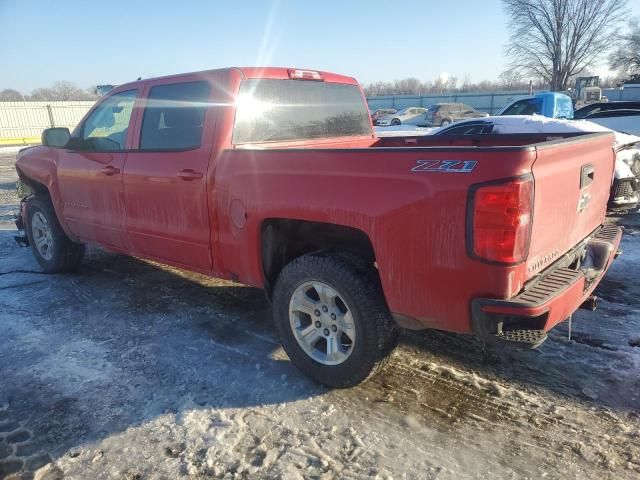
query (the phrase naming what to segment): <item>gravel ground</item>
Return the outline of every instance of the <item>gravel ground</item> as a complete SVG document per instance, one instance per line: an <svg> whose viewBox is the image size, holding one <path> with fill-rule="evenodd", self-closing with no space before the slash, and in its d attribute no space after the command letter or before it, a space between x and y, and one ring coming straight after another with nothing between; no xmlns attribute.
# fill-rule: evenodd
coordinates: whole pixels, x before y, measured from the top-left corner
<svg viewBox="0 0 640 480"><path fill-rule="evenodd" d="M387 371L366 384L350 390L330 391L311 382L297 372L277 343L270 318L270 308L260 291L92 248L81 270L75 275L41 275L29 249L19 248L12 240L17 202L14 190L13 154L0 157L0 478L44 479L307 478L392 478L423 479L540 478L625 479L640 478L640 287L634 276L640 268L640 215L623 218L627 228L621 256L599 288L600 309L594 313L580 311L573 316L573 340L568 340L566 323L552 332L550 340L538 351L495 350L485 354L472 338L436 332L405 333Z"/></svg>

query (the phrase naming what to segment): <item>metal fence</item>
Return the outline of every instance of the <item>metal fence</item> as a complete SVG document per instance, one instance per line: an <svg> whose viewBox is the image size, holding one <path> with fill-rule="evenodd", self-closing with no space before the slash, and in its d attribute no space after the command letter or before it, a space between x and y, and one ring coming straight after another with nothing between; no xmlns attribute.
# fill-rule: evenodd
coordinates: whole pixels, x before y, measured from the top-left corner
<svg viewBox="0 0 640 480"><path fill-rule="evenodd" d="M424 96L410 95L382 96L368 97L367 101L371 109L388 108L400 109L410 107L427 107L436 103L464 103L480 111L495 114L503 107L518 97L528 95L529 91L493 91L495 92L456 93L437 95L428 95ZM634 100L640 101L640 85L631 86L627 85L622 89L617 88L603 89L603 95L607 97L609 101Z"/></svg>
<svg viewBox="0 0 640 480"><path fill-rule="evenodd" d="M528 91L502 91L504 92L472 93L456 93L436 95L416 96L408 95L368 97L367 100L371 110L382 108L389 108L400 109L408 107L428 107L436 103L464 103L480 111L486 112L490 114L494 114L504 106L520 96L528 95Z"/></svg>
<svg viewBox="0 0 640 480"><path fill-rule="evenodd" d="M39 102L30 101L26 102L0 102L0 145L39 143L42 130L52 127L66 127L73 129L93 105L94 101L47 101ZM460 93L418 96L414 95L380 96L366 98L372 111L379 108L392 108L399 109L418 106L427 107L435 103L449 102L467 104L481 111L493 114L518 97L528 95L528 91L496 91L492 92ZM603 93L610 101L631 100L640 100L640 84L618 89L603 89Z"/></svg>
<svg viewBox="0 0 640 480"><path fill-rule="evenodd" d="M56 101L30 102L0 102L0 144L26 144L39 142L42 130L52 127L66 127L73 129L93 105L93 101Z"/></svg>
<svg viewBox="0 0 640 480"><path fill-rule="evenodd" d="M622 88L609 88L603 89L603 95L607 97L609 101L640 101L640 84L635 84L631 85L627 84Z"/></svg>

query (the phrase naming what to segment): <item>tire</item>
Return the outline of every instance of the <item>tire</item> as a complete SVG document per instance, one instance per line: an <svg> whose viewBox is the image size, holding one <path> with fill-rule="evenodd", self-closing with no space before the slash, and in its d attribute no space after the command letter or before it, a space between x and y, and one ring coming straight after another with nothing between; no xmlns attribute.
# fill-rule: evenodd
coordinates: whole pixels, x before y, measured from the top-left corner
<svg viewBox="0 0 640 480"><path fill-rule="evenodd" d="M368 268L362 263L352 262L348 255L325 255L316 254L299 257L288 264L281 272L274 288L273 301L274 322L282 345L292 362L301 372L317 382L332 388L348 388L360 384L382 370L387 363L391 353L396 346L400 330L388 310L377 274L372 267ZM317 302L312 305L308 315L295 310L293 297L303 291L308 288L305 299L309 301L315 290L318 297ZM338 295L325 303L315 287L306 287L311 283L329 286L328 291L333 290ZM298 340L302 331L308 331L317 337L313 353ZM350 314L352 322L347 338L340 333L348 330L329 330L334 328L331 318L339 323ZM329 348L329 335L333 335L337 355L343 357L338 363L327 355ZM298 321L307 317L310 323L297 325ZM328 313L319 312L326 304L329 308ZM332 315L334 311L344 316L337 319ZM317 323L322 323L322 327L316 327Z"/></svg>
<svg viewBox="0 0 640 480"><path fill-rule="evenodd" d="M401 125L401 121L399 119L395 118L393 120L392 118L391 124L392 126L396 126Z"/></svg>
<svg viewBox="0 0 640 480"><path fill-rule="evenodd" d="M447 126L451 124L451 121L448 119L443 119L440 126L443 127Z"/></svg>
<svg viewBox="0 0 640 480"><path fill-rule="evenodd" d="M631 166L631 170L633 174L637 177L639 177L640 175L640 156L635 156L634 160Z"/></svg>
<svg viewBox="0 0 640 480"><path fill-rule="evenodd" d="M26 231L35 258L45 273L57 273L73 271L81 264L85 250L84 244L74 242L65 234L60 225L50 200L37 197L32 197L27 200Z"/></svg>

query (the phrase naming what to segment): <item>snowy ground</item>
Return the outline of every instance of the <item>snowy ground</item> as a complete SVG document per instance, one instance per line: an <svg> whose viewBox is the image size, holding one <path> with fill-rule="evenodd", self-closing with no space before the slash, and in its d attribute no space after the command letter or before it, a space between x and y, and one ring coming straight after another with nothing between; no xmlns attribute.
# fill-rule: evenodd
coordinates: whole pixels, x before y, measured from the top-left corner
<svg viewBox="0 0 640 480"><path fill-rule="evenodd" d="M538 478L640 479L640 316L640 215L624 219L628 232L623 241L624 255L616 262L598 293L603 298L599 311L574 314L573 341L568 342L566 324L557 329L539 352L497 351L485 356L476 342L469 338L436 332L406 333L386 373L352 390L330 391L309 381L293 368L274 337L269 307L260 291L93 249L78 275L41 275L29 251L14 245L12 217L18 204L13 191L13 155L0 158L0 478L32 478L35 470L37 479L312 478L402 478L431 479Z"/></svg>

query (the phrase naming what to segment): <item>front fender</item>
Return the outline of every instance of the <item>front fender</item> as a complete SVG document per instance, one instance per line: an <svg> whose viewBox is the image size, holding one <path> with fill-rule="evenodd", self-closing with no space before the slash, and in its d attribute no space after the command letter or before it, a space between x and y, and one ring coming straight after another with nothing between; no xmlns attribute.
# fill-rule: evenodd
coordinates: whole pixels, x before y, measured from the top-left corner
<svg viewBox="0 0 640 480"><path fill-rule="evenodd" d="M62 214L63 207L58 186L57 167L58 160L61 150L42 146L38 146L21 151L18 155L16 162L16 170L21 181L27 184L36 194L40 193L44 193L49 196L58 220L63 230L71 240L79 241L70 231Z"/></svg>

